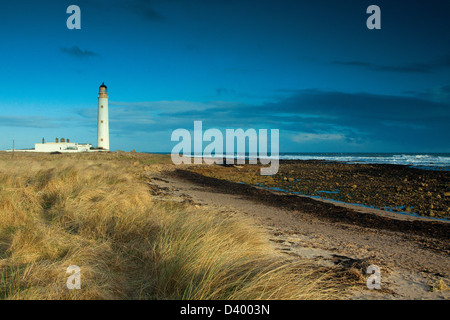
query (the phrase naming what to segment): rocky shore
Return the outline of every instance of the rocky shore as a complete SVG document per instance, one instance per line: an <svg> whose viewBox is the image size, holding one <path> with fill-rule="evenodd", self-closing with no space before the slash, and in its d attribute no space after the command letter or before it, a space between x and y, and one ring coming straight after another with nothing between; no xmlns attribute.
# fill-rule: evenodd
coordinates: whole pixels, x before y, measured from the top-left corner
<svg viewBox="0 0 450 320"><path fill-rule="evenodd" d="M339 162L289 160L280 162L279 172L273 176L261 176L258 165L230 165L198 166L193 168L194 171L203 175L220 179L295 193L368 206L384 210L414 214L438 218L450 218L450 172L446 171L425 170L399 165L361 164L350 164Z"/></svg>

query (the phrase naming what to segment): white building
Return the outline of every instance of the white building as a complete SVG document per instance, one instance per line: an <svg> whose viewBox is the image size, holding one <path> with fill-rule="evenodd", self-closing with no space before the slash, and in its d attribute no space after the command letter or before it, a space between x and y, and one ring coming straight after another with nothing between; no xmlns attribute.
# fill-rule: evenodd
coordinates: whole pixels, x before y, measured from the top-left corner
<svg viewBox="0 0 450 320"><path fill-rule="evenodd" d="M93 145L87 143L85 144L81 144L67 141L67 143L63 137L60 142L57 137L56 142L49 142L45 143L44 138L42 143L36 143L34 151L37 152L89 152Z"/></svg>

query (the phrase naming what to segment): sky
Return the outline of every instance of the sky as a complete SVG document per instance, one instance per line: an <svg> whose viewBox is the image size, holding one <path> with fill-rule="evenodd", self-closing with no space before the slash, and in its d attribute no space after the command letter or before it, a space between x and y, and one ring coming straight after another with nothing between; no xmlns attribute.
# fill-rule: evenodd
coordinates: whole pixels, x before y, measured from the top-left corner
<svg viewBox="0 0 450 320"><path fill-rule="evenodd" d="M15 148L32 148L44 138L47 142L63 137L75 142L97 144L97 104L98 88L104 81L109 91L110 150L149 152L170 152L177 143L171 141L172 131L181 128L193 131L194 121L203 121L203 129L276 129L280 130L280 152L450 152L450 2L439 0L415 1L347 0L343 1L327 0L304 1L300 0L127 0L16 1L6 0L0 3L0 149L10 149L14 140ZM369 30L366 25L368 6L374 4L381 8L381 29ZM81 8L81 29L69 30L65 23L70 16L66 11L71 4Z"/></svg>

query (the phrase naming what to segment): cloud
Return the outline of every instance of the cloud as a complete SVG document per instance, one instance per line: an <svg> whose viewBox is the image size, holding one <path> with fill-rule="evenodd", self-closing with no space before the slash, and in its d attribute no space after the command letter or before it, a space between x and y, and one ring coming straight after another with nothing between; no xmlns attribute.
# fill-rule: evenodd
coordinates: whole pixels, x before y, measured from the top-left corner
<svg viewBox="0 0 450 320"><path fill-rule="evenodd" d="M340 140L345 139L345 136L341 134L321 134L305 133L301 133L299 134L293 135L291 139L296 142L301 143L305 142L316 141L316 142Z"/></svg>
<svg viewBox="0 0 450 320"><path fill-rule="evenodd" d="M420 99L430 100L439 103L446 104L450 106L450 84L446 84L448 85L443 85L439 86L423 91L405 91L404 93Z"/></svg>
<svg viewBox="0 0 450 320"><path fill-rule="evenodd" d="M443 85L445 86L440 86L432 90L432 97L434 101L447 104L450 106L450 85Z"/></svg>
<svg viewBox="0 0 450 320"><path fill-rule="evenodd" d="M259 105L254 105L232 102L220 101L202 102L180 101L128 102L110 102L110 106L116 106L110 110L121 110L124 114L135 115L151 115L162 119L166 117L193 120L198 119L226 125L259 123L269 125L293 126L292 131L299 123L303 126L317 128L316 133L327 128L343 127L364 128L367 122L376 125L391 126L395 123L403 127L413 127L440 124L450 116L450 111L447 105L442 103L413 97L381 95L362 93L353 93L333 92L317 90L300 90L287 97L274 102L270 102Z"/></svg>
<svg viewBox="0 0 450 320"><path fill-rule="evenodd" d="M65 126L61 124L62 119L56 119L47 117L37 116L0 116L0 126L5 127L15 127L38 128L53 128ZM65 121L68 119L63 119Z"/></svg>
<svg viewBox="0 0 450 320"><path fill-rule="evenodd" d="M83 50L81 49L77 46L74 46L70 48L63 47L61 48L61 52L77 58L85 58L101 56L97 53L92 51L87 50Z"/></svg>
<svg viewBox="0 0 450 320"><path fill-rule="evenodd" d="M153 4L151 1L145 0L135 0L133 1L127 1L125 5L124 3L124 8L125 8L136 14L145 20L150 21L160 22L166 20L166 17L153 8Z"/></svg>
<svg viewBox="0 0 450 320"><path fill-rule="evenodd" d="M220 106L220 102L216 103L183 101L153 101L133 102L109 101L109 105L116 108L121 107L130 111L131 112L138 112L144 110L147 112L163 112L169 114L172 112L177 112L191 110L205 110L213 107L219 104Z"/></svg>
<svg viewBox="0 0 450 320"><path fill-rule="evenodd" d="M391 65L377 64L369 62L359 61L332 61L331 63L336 65L340 65L354 67L359 67L374 71L388 72L407 73L415 73L428 74L433 73L441 69L450 67L450 54L426 63L412 63L399 65L395 66Z"/></svg>
<svg viewBox="0 0 450 320"><path fill-rule="evenodd" d="M423 64L410 64L399 66L381 65L367 62L357 61L333 61L332 64L339 65L357 67L362 67L374 71L390 72L409 73L422 73L426 74L433 73L435 66L431 65Z"/></svg>
<svg viewBox="0 0 450 320"><path fill-rule="evenodd" d="M170 145L170 132L181 127L192 131L194 121L199 120L203 121L203 129L216 128L223 130L229 128L280 129L280 143L290 146L288 151L296 151L304 146L315 148L323 147L323 152L341 150L389 152L450 152L450 145L448 141L450 134L450 111L449 104L441 101L411 96L395 96L364 93L351 93L316 90L307 90L289 91L289 95L276 101L259 104L250 104L222 101L199 102L185 101L110 102L110 129L114 134L142 136L163 131L167 137L167 144ZM442 86L439 91L441 95L450 93L450 87ZM92 112L88 115L95 125L96 114Z"/></svg>
<svg viewBox="0 0 450 320"><path fill-rule="evenodd" d="M235 95L236 95L236 91L232 89L222 88L216 88L216 95L218 96Z"/></svg>
<svg viewBox="0 0 450 320"><path fill-rule="evenodd" d="M356 142L362 145L369 145L377 143L390 150L439 150L448 153L450 146L446 137L450 136L450 107L445 103L422 99L415 97L379 95L364 93L353 93L331 92L316 90L302 90L287 98L274 103L265 104L258 109L267 116L272 115L272 119L277 120L277 114L290 115L291 122L288 115L280 124L285 130L314 134L344 135L348 142Z"/></svg>

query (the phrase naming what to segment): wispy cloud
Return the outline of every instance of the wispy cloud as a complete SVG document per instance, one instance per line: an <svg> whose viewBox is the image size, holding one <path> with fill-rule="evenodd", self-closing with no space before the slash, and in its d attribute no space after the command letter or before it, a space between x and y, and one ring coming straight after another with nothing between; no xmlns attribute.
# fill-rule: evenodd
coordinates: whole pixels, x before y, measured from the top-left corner
<svg viewBox="0 0 450 320"><path fill-rule="evenodd" d="M316 142L340 140L345 139L345 136L342 134L324 134L304 133L301 133L293 135L291 139L296 142L302 143L305 142L316 141Z"/></svg>
<svg viewBox="0 0 450 320"><path fill-rule="evenodd" d="M94 57L101 56L97 53L89 50L83 50L81 49L77 46L70 47L72 48L61 47L61 52L68 55L78 58L83 58Z"/></svg>
<svg viewBox="0 0 450 320"><path fill-rule="evenodd" d="M439 103L447 104L450 108L450 84L446 84L448 85L443 85L432 88L427 90L417 91L407 91L403 93L407 94L420 99L430 100Z"/></svg>
<svg viewBox="0 0 450 320"><path fill-rule="evenodd" d="M435 65L427 64L408 64L399 66L385 65L371 63L367 62L359 61L333 61L332 64L339 65L355 67L362 67L374 71L394 72L405 73L422 73L426 74L429 73L433 73L435 69Z"/></svg>
<svg viewBox="0 0 450 320"><path fill-rule="evenodd" d="M147 101L135 102L113 101L109 101L109 105L115 108L120 107L129 110L133 112L138 112L144 110L150 112L155 112L159 113L162 112L169 114L174 112L178 112L190 110L195 110L200 111L215 107L218 104L209 102L198 102L184 101Z"/></svg>
<svg viewBox="0 0 450 320"><path fill-rule="evenodd" d="M124 3L124 8L125 8L136 14L145 20L158 22L167 20L166 19L166 17L159 12L154 8L154 4L152 1L144 0L135 0L133 1L127 1L125 5Z"/></svg>
<svg viewBox="0 0 450 320"><path fill-rule="evenodd" d="M433 73L441 69L450 67L450 55L447 55L429 62L423 63L414 63L395 65L378 64L364 61L333 61L330 63L337 65L347 66L354 67L359 67L374 71L388 72L409 73L417 73L428 74Z"/></svg>
<svg viewBox="0 0 450 320"><path fill-rule="evenodd" d="M0 126L7 127L13 127L36 128L54 128L64 126L62 123L65 119L57 119L48 117L36 116L0 116Z"/></svg>

